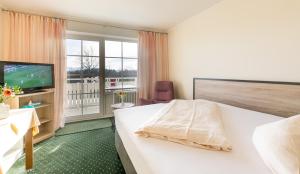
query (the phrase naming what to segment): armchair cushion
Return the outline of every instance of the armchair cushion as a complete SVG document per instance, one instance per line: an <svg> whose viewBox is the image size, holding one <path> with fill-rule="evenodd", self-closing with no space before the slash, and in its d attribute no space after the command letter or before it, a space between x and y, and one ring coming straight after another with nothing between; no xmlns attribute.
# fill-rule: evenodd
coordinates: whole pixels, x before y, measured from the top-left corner
<svg viewBox="0 0 300 174"><path fill-rule="evenodd" d="M146 99L140 98L139 100L139 104L142 105L146 105L160 103L167 103L174 99L174 92L173 83L170 81L157 81L155 85L154 98L152 99Z"/></svg>
<svg viewBox="0 0 300 174"><path fill-rule="evenodd" d="M175 98L174 97L173 83L169 81L158 81L157 83L156 81L155 90L155 94L154 99L158 101L169 101Z"/></svg>

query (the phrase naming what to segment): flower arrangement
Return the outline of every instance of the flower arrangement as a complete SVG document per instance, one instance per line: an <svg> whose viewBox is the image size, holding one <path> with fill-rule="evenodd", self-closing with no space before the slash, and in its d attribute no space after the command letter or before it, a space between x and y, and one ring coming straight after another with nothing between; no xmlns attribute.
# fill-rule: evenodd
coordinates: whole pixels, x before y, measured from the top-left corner
<svg viewBox="0 0 300 174"><path fill-rule="evenodd" d="M124 106L124 97L128 94L126 92L122 91L118 91L117 94L121 99L122 106L123 104Z"/></svg>
<svg viewBox="0 0 300 174"><path fill-rule="evenodd" d="M22 94L23 93L22 89L18 86L16 86L10 87L5 84L6 85L2 86L0 84L0 103L4 103L11 98L18 94Z"/></svg>
<svg viewBox="0 0 300 174"><path fill-rule="evenodd" d="M118 96L122 97L126 96L126 92L123 91L119 91L117 92Z"/></svg>

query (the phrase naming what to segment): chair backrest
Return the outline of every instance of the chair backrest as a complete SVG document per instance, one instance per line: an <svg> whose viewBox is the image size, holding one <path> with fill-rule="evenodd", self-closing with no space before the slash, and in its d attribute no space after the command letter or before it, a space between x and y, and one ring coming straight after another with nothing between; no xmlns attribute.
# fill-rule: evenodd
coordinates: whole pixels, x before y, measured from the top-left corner
<svg viewBox="0 0 300 174"><path fill-rule="evenodd" d="M174 93L173 82L169 81L157 81L155 85L155 91L154 100L161 101L169 101L174 99Z"/></svg>

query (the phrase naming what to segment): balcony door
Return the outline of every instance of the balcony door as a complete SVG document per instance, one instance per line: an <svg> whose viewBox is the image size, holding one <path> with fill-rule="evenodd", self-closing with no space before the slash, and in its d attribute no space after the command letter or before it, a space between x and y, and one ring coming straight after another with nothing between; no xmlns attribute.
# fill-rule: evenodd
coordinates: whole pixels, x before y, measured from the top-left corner
<svg viewBox="0 0 300 174"><path fill-rule="evenodd" d="M138 46L136 42L122 41L109 40L105 40L104 45L105 43L105 93L106 113L108 114L112 112L112 110L109 104L116 103L120 102L120 98L114 93L121 90L126 92L125 101L136 104L136 98L137 76L138 59L137 46Z"/></svg>
<svg viewBox="0 0 300 174"><path fill-rule="evenodd" d="M66 43L67 47L67 81L66 88L67 98L65 112L65 116L71 120L79 120L87 118L96 118L101 116L100 88L100 51L100 42L98 41L67 39Z"/></svg>
<svg viewBox="0 0 300 174"><path fill-rule="evenodd" d="M126 91L127 95L125 100L128 102L136 103L137 68L138 57L137 56L137 42L112 39L99 38L94 40L74 39L66 39L67 67L67 79L66 90L65 114L66 122L70 122L105 117L111 116L112 114L111 104L119 102L119 98L115 93L120 90Z"/></svg>

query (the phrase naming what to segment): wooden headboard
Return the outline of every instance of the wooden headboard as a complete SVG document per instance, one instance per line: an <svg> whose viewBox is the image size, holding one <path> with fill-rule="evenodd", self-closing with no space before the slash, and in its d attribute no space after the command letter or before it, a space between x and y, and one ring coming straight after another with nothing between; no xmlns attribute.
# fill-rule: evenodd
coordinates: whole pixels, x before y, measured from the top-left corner
<svg viewBox="0 0 300 174"><path fill-rule="evenodd" d="M193 83L193 99L205 99L226 104L238 107L261 112L275 115L283 117L287 117L295 115L300 113L300 83L286 82L257 81L243 80L217 79L198 78L194 78Z"/></svg>

